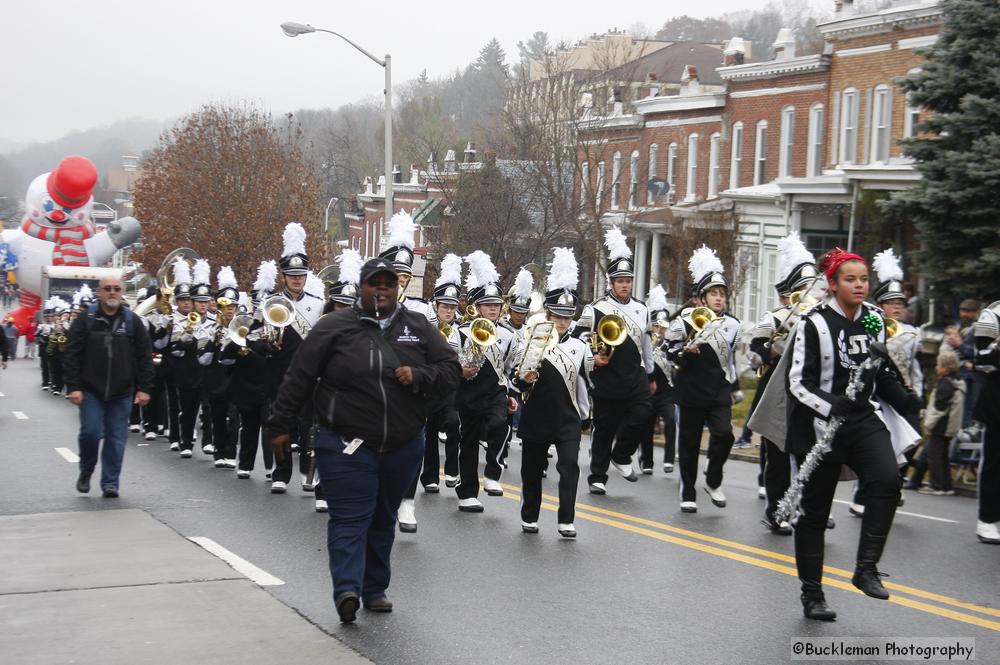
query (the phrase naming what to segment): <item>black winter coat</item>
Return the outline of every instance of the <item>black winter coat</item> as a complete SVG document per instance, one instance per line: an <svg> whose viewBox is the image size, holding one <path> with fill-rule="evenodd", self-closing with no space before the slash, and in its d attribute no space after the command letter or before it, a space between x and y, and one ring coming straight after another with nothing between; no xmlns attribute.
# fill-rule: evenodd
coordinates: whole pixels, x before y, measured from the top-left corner
<svg viewBox="0 0 1000 665"><path fill-rule="evenodd" d="M138 390L152 394L154 379L151 345L145 326L141 318L121 307L115 317L108 317L96 306L74 319L68 332L66 349L62 356L67 393L85 389L95 393L104 401L133 395ZM126 316L132 316L132 335L127 335Z"/></svg>

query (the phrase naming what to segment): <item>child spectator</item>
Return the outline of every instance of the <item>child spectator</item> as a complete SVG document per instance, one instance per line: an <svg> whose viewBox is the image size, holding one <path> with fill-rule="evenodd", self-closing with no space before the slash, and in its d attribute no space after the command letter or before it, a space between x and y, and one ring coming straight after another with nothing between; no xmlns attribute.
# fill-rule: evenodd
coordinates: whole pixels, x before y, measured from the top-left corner
<svg viewBox="0 0 1000 665"><path fill-rule="evenodd" d="M948 458L949 442L958 432L961 427L966 388L965 383L958 374L959 360L956 354L948 352L939 354L936 367L936 373L939 379L928 404L923 423L929 437L927 444L926 457L930 475L930 486L920 488L919 492L938 496L954 495Z"/></svg>

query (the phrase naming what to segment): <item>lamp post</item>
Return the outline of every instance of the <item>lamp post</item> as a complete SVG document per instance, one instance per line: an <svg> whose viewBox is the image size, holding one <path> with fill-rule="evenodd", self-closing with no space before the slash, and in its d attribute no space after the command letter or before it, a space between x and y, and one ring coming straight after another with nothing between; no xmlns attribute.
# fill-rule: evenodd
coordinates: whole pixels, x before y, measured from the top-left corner
<svg viewBox="0 0 1000 665"><path fill-rule="evenodd" d="M338 197L331 197L325 209L324 224L324 246L326 253L326 258L328 262L330 259L330 253L329 218L330 210L333 205L339 201Z"/></svg>
<svg viewBox="0 0 1000 665"><path fill-rule="evenodd" d="M385 146L384 156L385 164L385 192L384 220L388 221L393 213L393 173L392 150L392 102L391 79L391 56L387 53L382 60L345 36L333 31L295 22L286 22L281 24L281 28L284 34L290 37L316 32L328 33L340 38L352 46L384 69L385 75L385 116L384 120Z"/></svg>

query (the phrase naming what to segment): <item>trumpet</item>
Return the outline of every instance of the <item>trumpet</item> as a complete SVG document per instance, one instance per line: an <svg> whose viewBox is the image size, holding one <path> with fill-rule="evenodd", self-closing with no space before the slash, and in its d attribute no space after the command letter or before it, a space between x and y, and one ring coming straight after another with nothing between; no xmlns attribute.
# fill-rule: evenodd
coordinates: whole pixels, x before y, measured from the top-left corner
<svg viewBox="0 0 1000 665"><path fill-rule="evenodd" d="M684 318L685 323L689 325L688 340L688 346L696 345L719 325L720 318L708 307L700 306L692 309Z"/></svg>
<svg viewBox="0 0 1000 665"><path fill-rule="evenodd" d="M662 342L664 337L670 326L670 321L665 312L661 311L658 315L657 319L652 322L651 339L651 344L654 350L658 348Z"/></svg>
<svg viewBox="0 0 1000 665"><path fill-rule="evenodd" d="M438 329L440 333L446 341L449 340L453 332L453 328L449 323L439 320L438 325Z"/></svg>
<svg viewBox="0 0 1000 665"><path fill-rule="evenodd" d="M623 343L627 336L627 324L623 317L617 314L607 314L600 319L593 333L589 336L588 341L594 354L606 356L609 360L613 355L615 348Z"/></svg>
<svg viewBox="0 0 1000 665"><path fill-rule="evenodd" d="M186 318L186 323L184 329L184 333L188 334L192 333L193 329L201 322L201 316L196 312L190 312Z"/></svg>
<svg viewBox="0 0 1000 665"><path fill-rule="evenodd" d="M475 320L478 316L478 312L474 304L468 304L465 309L463 313L459 322L460 324L464 324L470 321Z"/></svg>
<svg viewBox="0 0 1000 665"><path fill-rule="evenodd" d="M472 348L464 349L460 356L460 361L463 365L478 368L485 363L485 349L497 343L499 339L495 324L488 319L480 317L473 320L469 326L468 337Z"/></svg>

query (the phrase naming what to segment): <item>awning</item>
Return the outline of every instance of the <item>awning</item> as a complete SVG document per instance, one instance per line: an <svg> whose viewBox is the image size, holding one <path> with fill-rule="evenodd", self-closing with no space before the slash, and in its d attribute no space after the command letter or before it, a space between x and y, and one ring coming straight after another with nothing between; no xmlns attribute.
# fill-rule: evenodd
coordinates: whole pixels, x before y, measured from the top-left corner
<svg viewBox="0 0 1000 665"><path fill-rule="evenodd" d="M444 208L443 202L439 199L429 198L424 202L412 213L412 217L415 224L426 227L439 225Z"/></svg>

